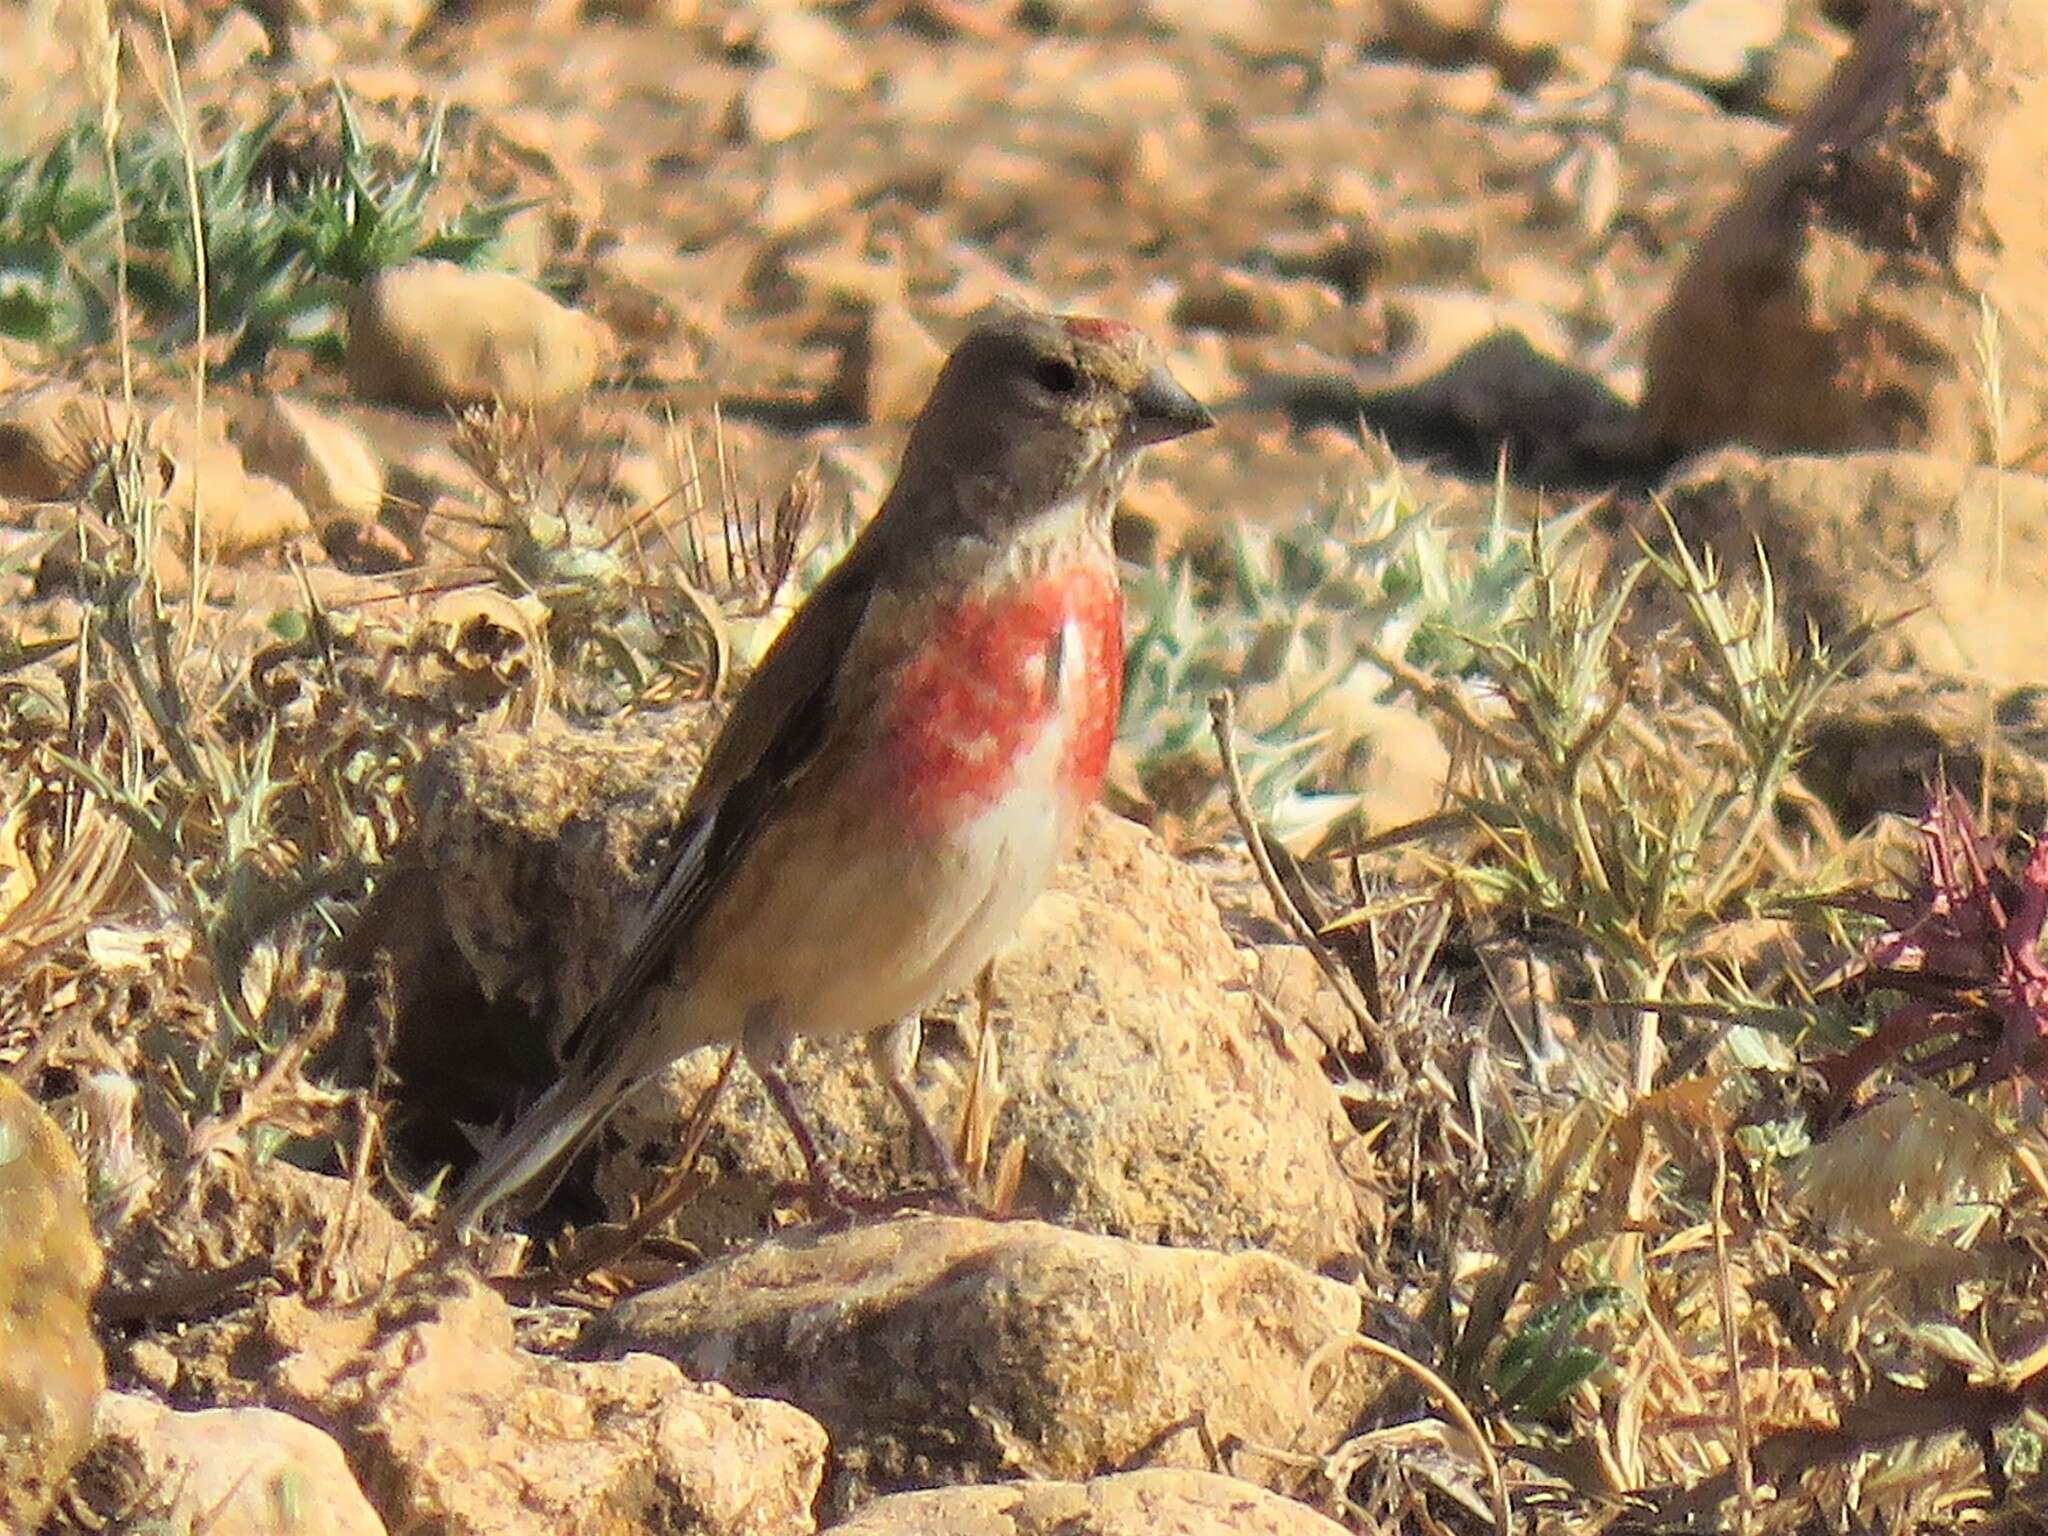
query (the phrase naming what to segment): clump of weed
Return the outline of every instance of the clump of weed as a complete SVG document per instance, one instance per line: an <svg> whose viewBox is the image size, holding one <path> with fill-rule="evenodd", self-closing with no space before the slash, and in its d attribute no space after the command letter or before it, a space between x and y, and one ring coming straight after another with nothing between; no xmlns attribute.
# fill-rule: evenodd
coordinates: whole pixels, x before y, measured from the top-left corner
<svg viewBox="0 0 2048 1536"><path fill-rule="evenodd" d="M1456 531L1443 509L1421 502L1398 469L1348 479L1294 520L1233 525L1211 546L1178 555L1163 567L1126 574L1127 601L1135 619L1126 665L1122 737L1147 798L1176 815L1213 822L1220 816L1216 756L1205 701L1221 687L1233 690L1241 735L1237 748L1250 801L1263 823L1287 845L1307 850L1343 823L1358 803L1350 784L1371 768L1372 744L1347 700L1375 704L1399 692L1388 663L1464 675L1475 661L1467 635L1493 635L1515 607L1533 577L1526 542L1514 536L1501 487L1487 525L1471 534Z"/></svg>
<svg viewBox="0 0 2048 1536"><path fill-rule="evenodd" d="M114 339L117 274L125 257L126 290L145 323L137 340L172 351L197 341L201 328L227 346L226 369L252 368L280 344L337 356L341 317L352 286L383 268L420 256L474 265L489 261L508 221L524 204L502 202L465 208L445 223L430 226L426 210L443 174L444 116L436 112L410 165L388 171L365 141L349 98L335 86L341 152L335 169L301 178L267 177L264 168L287 112L282 108L254 128L231 133L214 153L193 156L168 124L155 123L123 133L112 147L118 183L110 182L99 120L75 122L37 153L0 163L0 334L67 351L95 347ZM204 252L195 250L188 170L196 188Z"/></svg>

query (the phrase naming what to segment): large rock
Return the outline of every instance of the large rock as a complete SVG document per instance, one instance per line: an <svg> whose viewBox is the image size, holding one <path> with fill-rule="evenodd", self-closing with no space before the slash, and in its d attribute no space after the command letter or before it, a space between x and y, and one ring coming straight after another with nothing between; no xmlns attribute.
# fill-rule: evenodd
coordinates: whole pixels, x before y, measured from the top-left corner
<svg viewBox="0 0 2048 1536"><path fill-rule="evenodd" d="M1829 88L1716 224L1676 286L1650 340L1643 412L1652 430L1677 451L1738 439L1771 450L1907 447L1975 459L2040 441L2048 357L2048 182L2038 172L2048 145L2048 9L2033 0L1876 0ZM1993 425L1980 352L1987 307L1999 317L2003 421Z"/></svg>
<svg viewBox="0 0 2048 1536"><path fill-rule="evenodd" d="M1768 557L1783 615L1797 636L1809 622L1832 638L1871 618L1897 618L1868 657L1873 665L1976 678L2002 688L2048 682L2048 658L2032 625L2048 607L2048 479L1911 453L1769 457L1731 449L1690 462L1673 473L1660 494L1682 536L1736 570L1751 566L1759 543Z"/></svg>
<svg viewBox="0 0 2048 1536"><path fill-rule="evenodd" d="M679 1362L688 1373L797 1403L829 1429L836 1454L828 1504L843 1511L878 1491L1006 1478L1083 1480L1143 1458L1150 1466L1206 1466L1199 1420L1210 1436L1318 1454L1346 1436L1373 1378L1362 1355L1343 1346L1361 1327L1361 1294L1267 1254L1157 1248L1035 1224L920 1216L824 1235L772 1240L614 1308L596 1324L588 1346L601 1354L648 1349ZM1246 1470L1284 1486L1300 1478L1300 1469L1247 1456Z"/></svg>
<svg viewBox="0 0 2048 1536"><path fill-rule="evenodd" d="M341 1441L367 1492L392 1530L492 1536L640 1536L647 1531L686 1530L713 1536L801 1536L815 1529L811 1514L827 1446L818 1425L786 1404L740 1399L722 1387L695 1385L669 1363L643 1354L609 1362L574 1363L533 1355L514 1347L512 1312L501 1299L471 1279L419 1275L368 1307L322 1313L287 1295L269 1303L245 1358L263 1370L267 1399L328 1427Z"/></svg>
<svg viewBox="0 0 2048 1536"><path fill-rule="evenodd" d="M1099 811L1088 818L1079 848L997 965L992 1038L996 1070L975 1111L990 1125L991 1164L1021 1145L1019 1209L1084 1229L1152 1241L1223 1247L1266 1247L1316 1268L1355 1254L1364 1224L1359 1186L1346 1168L1357 1138L1305 1034L1276 1038L1259 1022L1247 982L1257 960L1236 948L1202 882L1141 828ZM544 1057L544 1040L581 1012L604 982L689 780L675 765L690 758L701 720L668 730L620 735L567 731L471 738L437 755L422 781L422 848L432 870L416 904L393 918L405 1014L400 1068L439 1095L453 1095L455 1075ZM678 1218L678 1234L714 1252L752 1239L771 1224L777 1188L804 1172L794 1147L750 1072L736 1071L706 1146L723 1176ZM920 1179L905 1118L860 1044L799 1045L790 1075L855 1182L879 1194ZM693 1055L626 1104L599 1137L594 1184L608 1211L620 1214L673 1154L679 1127L718 1067L717 1051ZM976 1009L961 999L929 1012L920 1091L937 1124L958 1125L978 1068ZM491 1107L471 1098L459 1116L487 1120ZM462 1034L488 1020L489 1037Z"/></svg>
<svg viewBox="0 0 2048 1536"><path fill-rule="evenodd" d="M71 1499L116 1529L147 1530L159 1536L271 1536L288 1530L294 1536L386 1536L387 1528L358 1486L337 1443L319 1429L290 1415L262 1408L176 1412L137 1394L107 1393L100 1403L97 1442L73 1479Z"/></svg>
<svg viewBox="0 0 2048 1536"><path fill-rule="evenodd" d="M1278 1045L1259 1022L1248 984L1255 963L1227 935L1205 883L1142 828L1099 809L1088 818L1080 845L996 965L992 1047L997 1063L990 1161L1021 1144L1024 1170L1014 1209L1081 1229L1149 1242L1270 1250L1317 1268L1356 1254L1364 1224L1360 1192L1344 1156L1357 1138L1306 1037ZM920 1181L905 1118L860 1045L801 1044L790 1073L853 1179L878 1194ZM751 1073L736 1073L707 1145L727 1176L679 1218L682 1235L707 1246L730 1246L763 1228L776 1187L803 1174L796 1152ZM646 1188L649 1166L671 1156L677 1127L717 1069L716 1053L700 1053L629 1103L603 1139L597 1187L614 1211ZM976 1007L964 998L930 1012L918 1089L936 1125L959 1126L975 1075Z"/></svg>
<svg viewBox="0 0 2048 1536"><path fill-rule="evenodd" d="M2029 823L2048 808L2048 662L2034 636L2035 617L2048 608L2048 479L1907 452L1768 458L1731 448L1689 462L1662 487L1660 499L1683 537L1737 573L1752 571L1759 545L1769 560L1781 625L1798 641L1809 626L1838 647L1853 629L1871 620L1890 620L1857 662L1854 677L1824 698L1809 731L1802 777L1851 829L1883 811L1919 817L1927 785L1942 773L1969 787L1988 779L1995 800ZM1661 622L1654 607L1637 615L1641 623Z"/></svg>
<svg viewBox="0 0 2048 1536"><path fill-rule="evenodd" d="M1925 814L1929 786L1944 777L1975 799L1981 788L2012 824L2030 828L2048 820L2048 692L2034 687L1989 690L1979 681L1915 671L1876 673L1837 688L1824 701L1808 734L1810 746L1800 766L1801 781L1829 805L1842 825L1853 830L1883 812L1916 821Z"/></svg>
<svg viewBox="0 0 2048 1536"><path fill-rule="evenodd" d="M82 1170L69 1144L47 1114L9 1079L0 1075L0 1258L0 1530L34 1531L92 1436L95 1406L104 1386L104 1363L92 1329L91 1306L101 1271L101 1256L89 1221Z"/></svg>
<svg viewBox="0 0 2048 1536"><path fill-rule="evenodd" d="M1148 1469L1098 1478L1085 1483L1021 1482L909 1492L875 1500L846 1521L831 1527L829 1536L1041 1536L1055 1531L1061 1536L1339 1536L1344 1528L1303 1504L1218 1473L1176 1469Z"/></svg>
<svg viewBox="0 0 2048 1536"><path fill-rule="evenodd" d="M347 365L351 383L359 396L434 411L495 402L526 409L556 406L585 394L595 380L609 343L600 326L590 318L564 306L526 280L508 273L467 271L449 262L422 260L378 273L361 286L350 309Z"/></svg>

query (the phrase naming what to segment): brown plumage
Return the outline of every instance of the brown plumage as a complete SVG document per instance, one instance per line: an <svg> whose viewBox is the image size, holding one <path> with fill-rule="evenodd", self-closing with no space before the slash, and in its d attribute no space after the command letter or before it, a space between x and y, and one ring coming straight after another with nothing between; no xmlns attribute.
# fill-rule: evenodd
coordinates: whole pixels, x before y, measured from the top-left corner
<svg viewBox="0 0 2048 1536"><path fill-rule="evenodd" d="M791 1096L778 1061L794 1035L870 1035L972 980L1041 890L1099 783L1115 720L1121 672L1120 596L1108 529L1116 498L1140 449L1209 425L1209 415L1171 378L1152 343L1119 322L1012 312L978 326L950 356L909 435L896 485L854 546L797 611L740 693L687 804L671 861L613 980L565 1041L563 1077L513 1125L470 1178L446 1217L458 1229L562 1161L633 1086L696 1046L739 1041L829 1195L846 1193ZM951 1167L899 1070L889 1074L931 1155Z"/></svg>

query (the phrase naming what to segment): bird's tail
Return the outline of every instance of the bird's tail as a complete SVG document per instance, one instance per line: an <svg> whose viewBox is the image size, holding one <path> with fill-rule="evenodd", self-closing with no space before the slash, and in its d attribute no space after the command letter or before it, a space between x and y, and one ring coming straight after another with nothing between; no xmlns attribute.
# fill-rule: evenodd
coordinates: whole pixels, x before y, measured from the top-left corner
<svg viewBox="0 0 2048 1536"><path fill-rule="evenodd" d="M616 1069L590 1074L571 1065L563 1078L545 1092L513 1124L471 1172L442 1216L442 1230L455 1234L473 1226L493 1206L551 1173L557 1178L569 1160L623 1098L632 1081L629 1073Z"/></svg>

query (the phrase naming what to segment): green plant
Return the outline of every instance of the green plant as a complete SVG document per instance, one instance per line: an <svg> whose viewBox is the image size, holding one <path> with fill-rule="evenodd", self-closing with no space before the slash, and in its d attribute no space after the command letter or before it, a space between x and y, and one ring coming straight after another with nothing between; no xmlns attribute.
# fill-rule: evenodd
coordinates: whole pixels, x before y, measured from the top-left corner
<svg viewBox="0 0 2048 1536"><path fill-rule="evenodd" d="M206 329L227 342L227 368L253 367L279 344L336 352L340 318L350 287L379 270L418 256L478 264L489 260L507 222L524 204L509 201L465 208L444 225L429 227L426 208L441 179L444 115L436 112L410 165L396 175L382 171L339 84L334 89L340 148L338 170L294 180L263 174L286 114L282 108L253 128L230 133L217 151L191 160L179 136L163 123L121 136L113 147L119 187L109 183L96 121L72 124L36 154L0 164L0 333L60 348L90 347L112 339L117 271L125 239L127 284L152 346L179 347L196 340L202 320L187 171L195 181L205 243Z"/></svg>
<svg viewBox="0 0 2048 1536"><path fill-rule="evenodd" d="M1220 687L1236 691L1242 765L1252 804L1263 823L1292 846L1311 846L1344 819L1356 804L1351 778L1368 769L1371 745L1346 703L1391 698L1398 686L1382 661L1460 676L1477 666L1472 637L1492 635L1516 608L1532 577L1529 546L1512 531L1503 483L1482 528L1460 531L1442 509L1418 502L1397 468L1349 482L1290 522L1233 524L1210 549L1180 555L1160 569L1126 572L1127 601L1137 621L1127 657L1122 735L1149 795L1184 814L1209 802L1217 764L1204 701Z"/></svg>
<svg viewBox="0 0 2048 1536"><path fill-rule="evenodd" d="M1450 697L1449 709L1486 744L1458 797L1465 817L1486 846L1486 857L1458 861L1453 879L1482 908L1561 931L1584 948L1597 1002L1640 1007L1636 1087L1650 1087L1657 1010L1676 995L1752 1005L1758 999L1728 996L1731 977L1713 967L1716 935L1750 919L1810 914L1823 887L1786 877L1800 861L1781 844L1781 822L1796 810L1791 780L1814 710L1877 631L1866 625L1831 646L1812 633L1795 645L1779 628L1768 564L1758 551L1758 581L1738 592L1671 528L1668 549L1650 549L1618 571L1563 572L1538 531L1530 534L1532 580L1527 602L1495 638L1470 636L1478 691L1501 702L1502 713L1490 719ZM1650 597L1677 609L1677 622L1649 636L1624 634L1625 621Z"/></svg>

